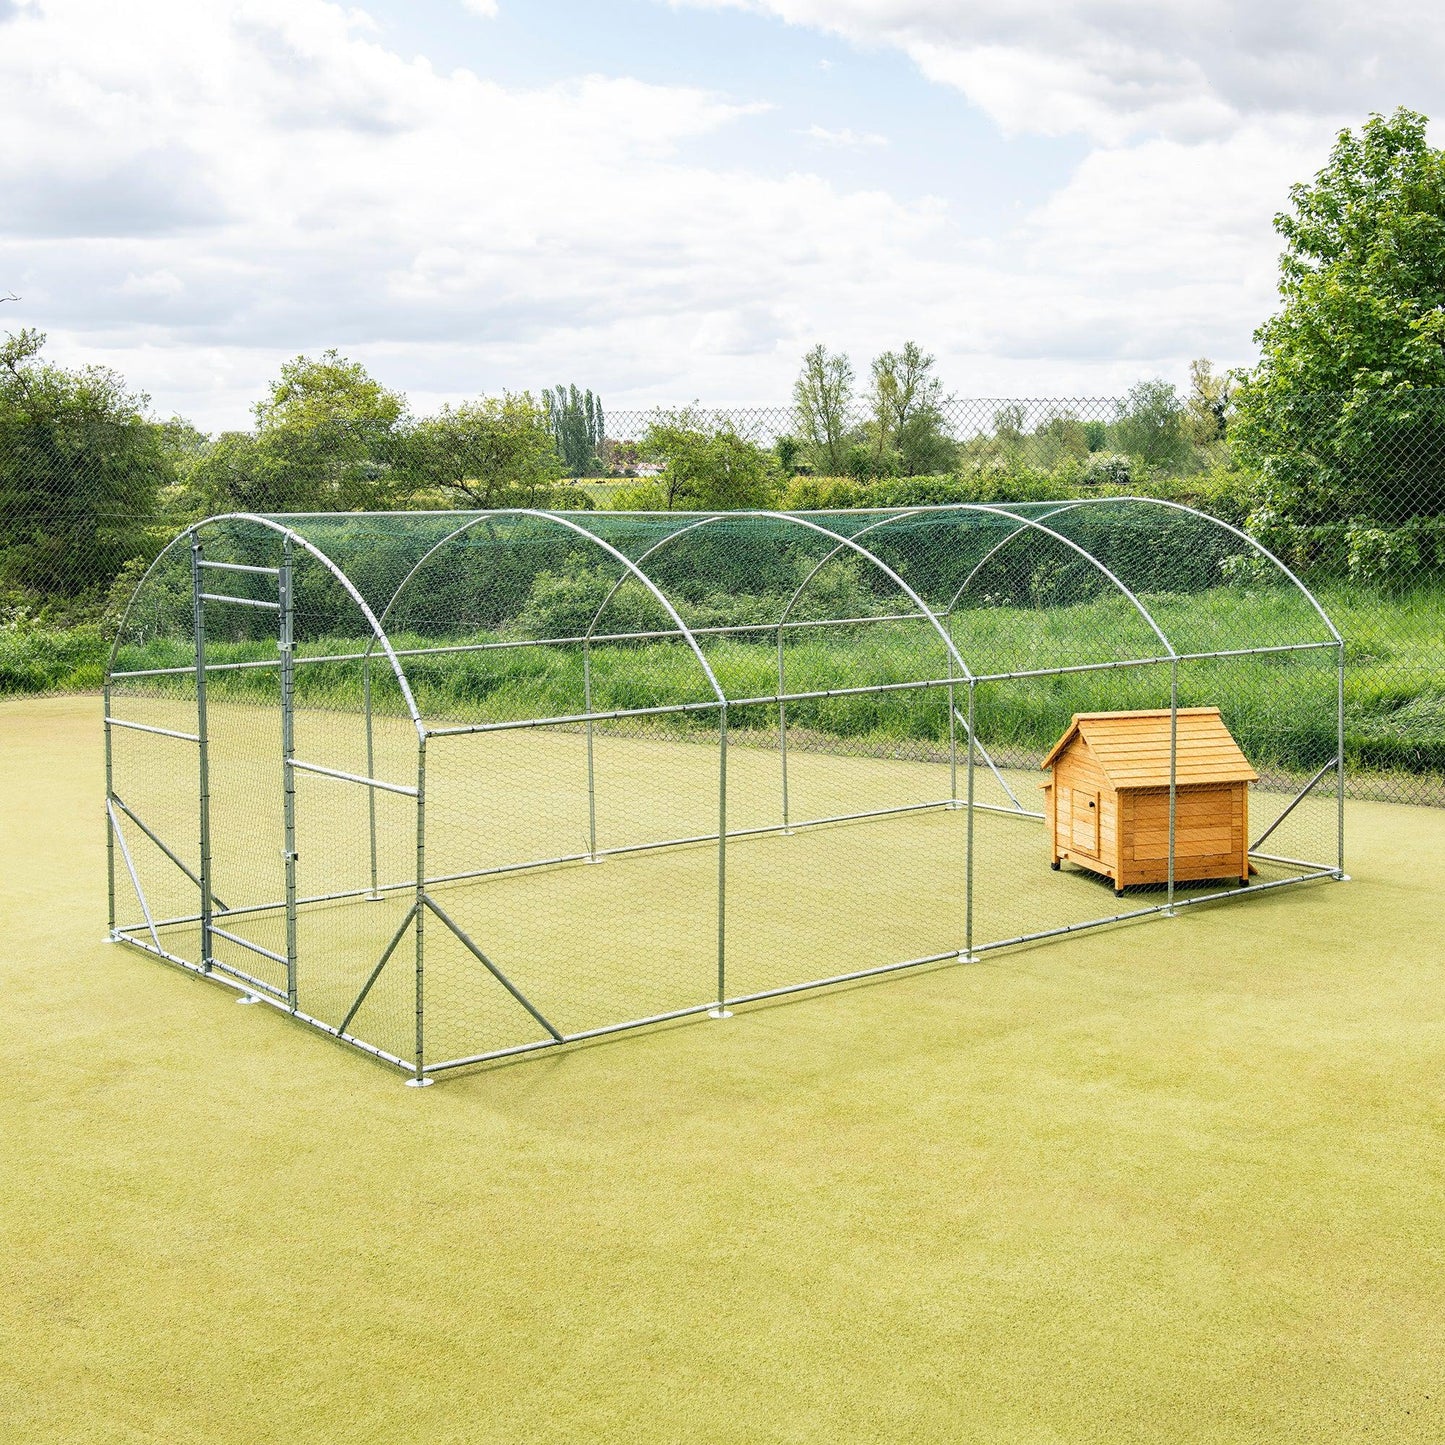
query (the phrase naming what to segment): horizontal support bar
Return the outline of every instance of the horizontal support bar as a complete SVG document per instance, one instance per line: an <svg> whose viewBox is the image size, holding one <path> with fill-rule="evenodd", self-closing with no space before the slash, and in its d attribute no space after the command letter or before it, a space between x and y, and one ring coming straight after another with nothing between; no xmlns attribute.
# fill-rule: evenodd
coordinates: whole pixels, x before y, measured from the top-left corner
<svg viewBox="0 0 1445 1445"><path fill-rule="evenodd" d="M1252 848L1249 852L1250 858L1272 863L1312 870L1323 870L1333 873L1336 865L1326 865L1321 863L1258 851Z"/></svg>
<svg viewBox="0 0 1445 1445"><path fill-rule="evenodd" d="M995 682L1162 665L1174 661L1165 655L975 675L974 683ZM1338 650L1339 643L1328 641L1184 654L1180 654L1176 661L1189 662L1315 650ZM532 641L525 640L394 650L397 657L537 646L563 646L583 643L584 638L563 638ZM297 655L292 659L295 665L362 661L385 656L379 653L352 652L339 654ZM194 665L165 668L118 670L108 674L112 680L144 677L194 674ZM207 673L281 666L280 658L206 663ZM837 622L789 622L786 627L812 627L870 621L893 621L919 619L923 614L899 614L870 619L844 619ZM836 695L836 693L771 695L728 701L737 706ZM679 632L616 634L591 638L592 646L614 641L641 640L651 637L683 637ZM694 629L694 634L757 631L776 633L777 623ZM884 684L870 690L951 684L965 689L969 679L957 677L936 682ZM428 735L447 735L452 729L433 729ZM717 707L716 699L701 706ZM559 720L546 718L541 724Z"/></svg>
<svg viewBox="0 0 1445 1445"><path fill-rule="evenodd" d="M232 964L213 958L210 961L212 965L211 972L213 976L216 970L220 970L234 977L242 980L252 989L256 991L262 996L270 995L283 1001L286 997L285 988L249 974Z"/></svg>
<svg viewBox="0 0 1445 1445"><path fill-rule="evenodd" d="M533 647L581 645L587 643L596 646L616 642L684 638L684 634L673 629L597 635L589 639L583 636L540 639L513 639L464 644L446 644L434 647L393 648L395 657L407 657ZM924 619L924 614L883 614L878 617L790 621L781 625L782 630ZM772 634L780 630L780 624L770 623L723 625L691 629L694 636L764 632ZM311 655L296 654L294 664L361 661L384 658L382 653L360 651L337 654ZM280 667L280 658L225 662L207 662L206 673L234 670ZM118 670L109 674L113 679L189 674L194 672L194 666L148 669Z"/></svg>
<svg viewBox="0 0 1445 1445"><path fill-rule="evenodd" d="M206 674L238 670L279 668L282 664L282 658L272 658L226 662L206 662L205 669ZM195 675L194 665L187 666L117 671L110 674L111 680L179 675ZM305 663L354 661L363 660L367 653L312 656L294 655L292 661L296 666Z"/></svg>
<svg viewBox="0 0 1445 1445"><path fill-rule="evenodd" d="M949 799L859 813L789 822L728 831L728 840L794 831L818 826L928 810L967 812L968 803ZM595 856L587 851L451 874L429 876L423 881L427 888L505 874L586 861ZM717 841L715 832L599 849L596 858L611 857ZM297 898L298 907L369 897L374 893L370 887L359 888ZM973 808L1003 817L1042 821L1045 814L998 805L975 802ZM281 900L229 908L218 916L239 916L282 909L285 901ZM1266 861L1333 872L1320 864L1266 854L1250 854ZM385 894L415 890L414 878L379 886L375 892ZM159 928L199 922L198 913L157 920ZM1149 907L1136 913L1113 914L1089 924L1113 922L1155 911ZM1039 935L1025 935L1020 942L1053 935L1053 931ZM1062 931L1082 925L1067 925Z"/></svg>
<svg viewBox="0 0 1445 1445"><path fill-rule="evenodd" d="M551 646L599 645L617 642L676 639L683 640L687 635L675 628L640 631L532 639L503 639L472 643L442 644L436 646L393 649L398 657ZM923 613L886 614L870 617L853 617L744 624L721 624L687 629L694 637L762 632L770 634L793 629L858 625L909 620L928 620Z"/></svg>
<svg viewBox="0 0 1445 1445"><path fill-rule="evenodd" d="M197 565L203 569L263 575L280 578L280 568L200 559Z"/></svg>
<svg viewBox="0 0 1445 1445"><path fill-rule="evenodd" d="M213 920L211 932L233 943L270 959L285 967L288 961L285 956L277 953L262 946L217 926Z"/></svg>
<svg viewBox="0 0 1445 1445"><path fill-rule="evenodd" d="M724 703L714 700L631 709L623 709L427 729L427 737L445 736L543 726L554 726L715 709L757 707L796 702L916 690L969 687L971 680L955 676L783 693L779 692L728 699ZM1279 647L1184 655L1176 659L1161 657L977 675L971 681L976 684L1011 681L1086 672L1101 672L1130 667L1157 666L1172 663L1330 648L1337 650L1338 643L1295 644Z"/></svg>
<svg viewBox="0 0 1445 1445"><path fill-rule="evenodd" d="M777 824L728 831L728 840L795 831L827 824L856 821L917 811L966 811L967 804L948 799L845 815L790 821L789 825ZM423 882L428 887L590 860L594 855L589 852L579 852L452 874L428 876ZM411 891L417 886L414 878L381 885L375 890L367 886L297 898L297 908L382 894ZM598 849L596 858L618 856L717 841L715 832ZM217 916L235 917L284 908L284 899L223 909ZM1044 819L1041 813L975 802L974 809L1012 818ZM157 927L177 926L199 922L199 913L160 920Z"/></svg>
<svg viewBox="0 0 1445 1445"><path fill-rule="evenodd" d="M718 1000L614 1024L564 1035L558 1039L545 1039L482 1054L448 1060L424 1066L423 1072L428 1075L563 1045L578 1043L648 1026L695 1016L717 1008ZM730 995L723 1001L728 1005L758 1002L793 993L840 984L959 958L961 949L832 976L798 984L739 996Z"/></svg>
<svg viewBox="0 0 1445 1445"><path fill-rule="evenodd" d="M718 833L707 833L598 849L595 853L583 852L496 866L461 873L428 877L427 886L452 883L552 866L718 841ZM725 835L728 841L744 838L801 831L820 826L923 811L952 811L956 808L952 800L944 799L855 813L729 830ZM1015 817L1017 810L977 804L981 808ZM382 891L413 887L410 883L386 885Z"/></svg>
<svg viewBox="0 0 1445 1445"><path fill-rule="evenodd" d="M114 940L128 945L205 977L211 976L209 971L193 961L180 957L160 947L129 936L135 929L118 928L111 933Z"/></svg>
<svg viewBox="0 0 1445 1445"><path fill-rule="evenodd" d="M200 739L198 734L187 733L118 718L107 714L104 719L106 724L155 734L192 742L199 743Z"/></svg>
<svg viewBox="0 0 1445 1445"><path fill-rule="evenodd" d="M277 602L239 597L227 594L203 593L199 594L202 600L207 601L232 604L277 611L281 611L281 604Z"/></svg>
<svg viewBox="0 0 1445 1445"><path fill-rule="evenodd" d="M1160 656L1097 662L988 674L976 674L973 680L977 683L1010 681L1038 677L1059 676L1080 673L1109 671L1124 668L1158 666L1175 662L1191 662L1328 649L1337 652L1339 644L1333 640L1325 642L1306 642L1254 648L1234 649L1182 654L1176 657ZM958 686L967 686L967 679L957 679Z"/></svg>
<svg viewBox="0 0 1445 1445"><path fill-rule="evenodd" d="M417 796L417 788L387 782L376 779L294 759L291 759L289 764L293 769L354 783L373 788L413 797Z"/></svg>
<svg viewBox="0 0 1445 1445"><path fill-rule="evenodd" d="M262 994L272 994L279 1000L285 997L284 991L275 985L251 975L229 963L212 959L210 968L170 953L157 945L153 946L131 936L139 928L135 925L116 929L113 936L121 941L143 949L207 978L211 978L246 992L258 991Z"/></svg>
<svg viewBox="0 0 1445 1445"><path fill-rule="evenodd" d="M973 945L975 954L1038 941L1166 912L1170 906L1166 901L1145 908L1133 910L991 942ZM1175 910L1208 902L1249 897L1274 888L1296 885L1334 876L1334 869L1323 869L1318 865L1303 865L1319 870L1299 877L1275 880L1211 892L1203 895L1182 896L1176 892L1173 905Z"/></svg>
<svg viewBox="0 0 1445 1445"><path fill-rule="evenodd" d="M424 735L428 738L459 736L468 734L611 720L633 717L650 716L713 710L719 710L725 705L714 699L704 701L640 708L562 715L550 717L463 725L425 729Z"/></svg>
<svg viewBox="0 0 1445 1445"><path fill-rule="evenodd" d="M959 678L943 678L789 693L779 693L719 701L715 699L641 708L611 710L426 729L426 737L440 737L548 726L571 725L636 717L773 705L779 703L907 690L965 686Z"/></svg>
<svg viewBox="0 0 1445 1445"><path fill-rule="evenodd" d="M349 1034L342 1033L336 1027L297 1008L291 1008L283 996L272 997L263 995L262 1000L288 1016L325 1034L338 1042L357 1049L409 1073L414 1070L414 1062L400 1057Z"/></svg>
<svg viewBox="0 0 1445 1445"><path fill-rule="evenodd" d="M153 947L129 935L139 930L139 926L133 925L115 929L113 935L118 940L143 949L207 978L215 978L229 986L237 987L231 979L242 980L246 992L255 989L274 994L277 998L284 999L284 992L266 981L252 976L230 964L212 959L210 968L172 954L157 945Z"/></svg>
<svg viewBox="0 0 1445 1445"><path fill-rule="evenodd" d="M625 1031L696 1016L718 1007L716 999L709 1002L643 1017L620 1024L605 1026L578 1034L566 1036L560 1041L547 1038L520 1045L511 1046L481 1054L460 1057L424 1066L423 1073L427 1075L530 1053L540 1050L559 1047L560 1043L579 1042Z"/></svg>

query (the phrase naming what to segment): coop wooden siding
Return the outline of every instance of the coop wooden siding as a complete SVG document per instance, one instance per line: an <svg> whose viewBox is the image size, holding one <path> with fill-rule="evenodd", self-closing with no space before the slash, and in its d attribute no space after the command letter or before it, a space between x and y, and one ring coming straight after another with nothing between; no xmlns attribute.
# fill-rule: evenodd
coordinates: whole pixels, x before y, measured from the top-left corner
<svg viewBox="0 0 1445 1445"><path fill-rule="evenodd" d="M1118 840L1117 801L1107 777L1085 741L1080 738L1058 763L1055 774L1055 832L1058 855L1114 861L1117 856ZM1087 807L1087 798L1097 799L1098 849L1086 850L1082 848L1074 830L1075 823Z"/></svg>
<svg viewBox="0 0 1445 1445"><path fill-rule="evenodd" d="M1243 783L1212 787L1195 787L1178 796L1175 845L1176 873L1198 876L1220 876L1239 871L1245 856L1246 796ZM1131 825L1127 831L1125 870L1130 863L1149 864L1167 860L1169 851L1169 789L1132 790L1125 798Z"/></svg>

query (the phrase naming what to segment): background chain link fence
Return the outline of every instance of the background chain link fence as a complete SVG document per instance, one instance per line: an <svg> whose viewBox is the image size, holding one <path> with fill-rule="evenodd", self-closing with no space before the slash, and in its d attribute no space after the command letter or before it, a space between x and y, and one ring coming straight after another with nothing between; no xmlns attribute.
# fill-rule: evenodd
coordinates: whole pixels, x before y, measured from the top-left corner
<svg viewBox="0 0 1445 1445"><path fill-rule="evenodd" d="M1122 397L946 400L896 404L890 415L856 405L810 412L789 406L611 411L584 474L566 480L519 453L514 477L475 441L450 441L422 420L376 435L341 424L267 453L249 432L207 438L181 424L122 417L79 394L62 407L0 417L0 695L98 689L115 618L138 577L169 539L202 516L226 511L423 510L479 505L473 474L503 468L496 504L582 509L895 507L960 502L993 504L1135 494L1180 501L1246 530L1270 548L1314 590L1348 640L1347 753L1353 795L1438 805L1445 802L1445 391L1372 391L1342 395L1178 394L1152 381ZM683 458L678 436L725 442L731 447Z"/></svg>

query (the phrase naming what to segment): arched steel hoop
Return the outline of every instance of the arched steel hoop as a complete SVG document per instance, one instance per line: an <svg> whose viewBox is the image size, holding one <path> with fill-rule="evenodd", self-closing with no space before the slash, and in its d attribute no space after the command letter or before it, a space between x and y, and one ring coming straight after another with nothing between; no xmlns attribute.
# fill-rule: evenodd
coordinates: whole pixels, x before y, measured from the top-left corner
<svg viewBox="0 0 1445 1445"><path fill-rule="evenodd" d="M635 560L639 568L651 555L670 542L699 528L720 520L730 514L713 512L661 538L643 551ZM627 578L626 574L615 581L601 602L584 636L588 642L593 638L597 625L610 602Z"/></svg>
<svg viewBox="0 0 1445 1445"><path fill-rule="evenodd" d="M122 614L106 668L107 682L113 673L116 658L131 610L152 573L166 555L186 539L200 535L204 529L228 521L242 521L257 525L291 541L314 558L333 576L356 605L371 627L372 635L367 644L368 655L377 643L381 645L397 679L410 718L419 732L423 730L423 724L407 679L380 620L352 581L332 558L294 529L264 515L241 512L210 517L186 529L163 548L139 580Z"/></svg>
<svg viewBox="0 0 1445 1445"><path fill-rule="evenodd" d="M539 509L514 508L491 511L476 515L434 544L417 561L398 584L381 615L383 627L394 605L401 599L409 583L424 564L443 547L476 526L505 517L531 517L560 526L589 541L614 558L650 592L676 624L679 632L690 646L717 700L722 704L728 702L725 694L691 630L666 596L635 562L613 545L567 516Z"/></svg>
<svg viewBox="0 0 1445 1445"><path fill-rule="evenodd" d="M975 565L951 598L943 616L951 615L959 600L981 568L1017 535L1027 530L1021 521L1019 526L1009 533L991 548ZM1043 514L1038 520L1045 521L1049 518L1058 515L1076 504L1071 501Z"/></svg>
<svg viewBox="0 0 1445 1445"><path fill-rule="evenodd" d="M920 610L920 615L928 620L961 670L963 680L967 680L972 674L935 614L912 587L892 568L864 546L797 513L782 511L764 511L750 510L711 514L664 537L639 557L639 563L668 544L702 527L720 522L748 518L788 522L822 536L837 544L828 557L834 556L846 548L855 551L880 572L889 578ZM796 593L780 618L778 625L784 623L796 597ZM802 586L817 572L816 566ZM594 617L593 628L601 614L599 609L598 617Z"/></svg>
<svg viewBox="0 0 1445 1445"><path fill-rule="evenodd" d="M893 513L861 529L854 537L861 536L889 525L921 516L955 513L970 513L1002 516L1021 524L1020 529L1033 528L1054 538L1080 555L1106 577L1132 604L1160 641L1169 656L1176 656L1175 650L1167 637L1147 609L1133 592L1103 563L1078 544L1034 519L1019 518L1017 514L992 505L977 503L956 503L915 508ZM951 631L942 625L937 614L919 599L920 605L949 639L952 648ZM797 597L796 593L784 614L785 619ZM805 588L818 568L802 583ZM873 553L867 552L882 566L886 566ZM943 616L947 617L953 607L953 602ZM819 566L836 555L836 551ZM965 671L965 677L973 675Z"/></svg>
<svg viewBox="0 0 1445 1445"><path fill-rule="evenodd" d="M1125 497L1095 497L1076 499L1079 505L1099 505L1112 502L1124 502L1162 507L1192 515L1238 537L1279 570L1307 600L1327 627L1333 641L1343 644L1344 640L1320 602L1300 578L1284 561L1244 530L1197 508L1162 498L1129 496Z"/></svg>

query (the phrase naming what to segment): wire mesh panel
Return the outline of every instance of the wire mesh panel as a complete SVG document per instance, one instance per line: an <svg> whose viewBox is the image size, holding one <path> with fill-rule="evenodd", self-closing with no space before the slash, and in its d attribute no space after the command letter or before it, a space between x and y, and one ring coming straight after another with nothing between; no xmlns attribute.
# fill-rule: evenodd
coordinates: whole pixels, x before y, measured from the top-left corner
<svg viewBox="0 0 1445 1445"><path fill-rule="evenodd" d="M1061 502L785 514L495 513L213 519L162 553L129 608L109 674L109 808L117 936L227 981L408 1070L419 1084L443 1069L849 977L950 958L1254 888L1341 874L1342 643L1309 592L1252 539L1184 506L1088 497Z"/></svg>
<svg viewBox="0 0 1445 1445"><path fill-rule="evenodd" d="M163 553L151 567L147 585L133 598L118 630L106 692L107 818L113 929L126 930L136 942L199 961L202 855L194 621L196 602L190 546L178 543Z"/></svg>

